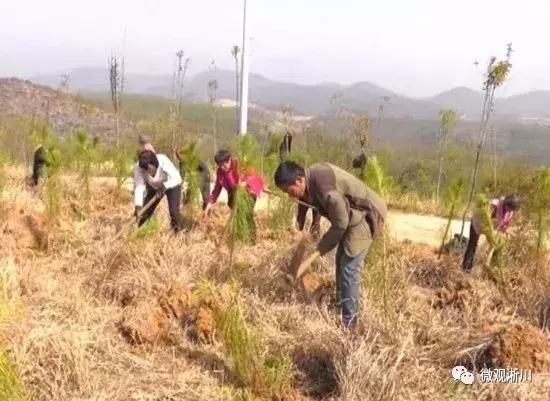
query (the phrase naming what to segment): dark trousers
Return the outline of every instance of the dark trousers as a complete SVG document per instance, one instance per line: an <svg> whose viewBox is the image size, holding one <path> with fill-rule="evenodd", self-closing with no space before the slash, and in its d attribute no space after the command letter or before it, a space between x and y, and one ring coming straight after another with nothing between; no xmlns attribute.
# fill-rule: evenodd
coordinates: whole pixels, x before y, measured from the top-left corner
<svg viewBox="0 0 550 401"><path fill-rule="evenodd" d="M172 229L177 233L183 228L183 221L179 207L181 200L181 185L176 186L176 187L166 190L165 195L167 199L171 221L170 222ZM161 199L159 198L144 212L139 221L138 226L140 226L151 218ZM146 204L155 196L156 190L148 186L144 202Z"/></svg>
<svg viewBox="0 0 550 401"><path fill-rule="evenodd" d="M33 163L33 170L31 180L31 185L34 186L38 185L39 178L42 176L43 168L45 164L45 162L41 161L35 159Z"/></svg>
<svg viewBox="0 0 550 401"><path fill-rule="evenodd" d="M357 318L359 310L360 283L362 266L367 254L367 249L353 257L348 256L344 250L344 246L341 242L337 249L336 256L336 298L337 304L341 310L342 323L346 327L353 327L357 322Z"/></svg>
<svg viewBox="0 0 550 401"><path fill-rule="evenodd" d="M464 257L462 266L465 271L471 271L473 267L475 256L476 251L479 239L479 235L475 230L472 223L470 229L469 239L466 251Z"/></svg>
<svg viewBox="0 0 550 401"><path fill-rule="evenodd" d="M209 179L207 180L202 182L201 186L202 206L202 210L205 210L208 204L208 202L210 194L210 181Z"/></svg>

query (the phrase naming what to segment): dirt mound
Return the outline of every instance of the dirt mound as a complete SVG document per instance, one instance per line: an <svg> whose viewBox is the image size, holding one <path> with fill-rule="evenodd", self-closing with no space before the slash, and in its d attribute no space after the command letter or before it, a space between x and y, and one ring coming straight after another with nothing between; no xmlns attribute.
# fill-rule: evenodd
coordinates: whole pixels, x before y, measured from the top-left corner
<svg viewBox="0 0 550 401"><path fill-rule="evenodd" d="M452 306L458 309L463 309L468 298L472 296L470 283L463 279L451 280L444 285L444 288L437 290L435 294L435 298L434 307L439 308L443 308L447 306Z"/></svg>
<svg viewBox="0 0 550 401"><path fill-rule="evenodd" d="M508 368L529 369L535 372L550 372L550 339L546 337L539 329L531 325L525 324L518 324L504 328L497 325L485 327L482 329L493 332L497 330L492 339L477 360L478 369L486 366L492 368Z"/></svg>
<svg viewBox="0 0 550 401"><path fill-rule="evenodd" d="M215 328L215 322L212 310L207 305L197 305L192 293L183 285L177 285L165 293L151 297L132 300L129 305L125 307L122 318L118 325L120 332L129 343L138 344L175 343L183 335L182 328L190 328L192 336L201 341L211 341Z"/></svg>
<svg viewBox="0 0 550 401"><path fill-rule="evenodd" d="M46 249L48 244L48 232L46 226L46 221L43 215L37 212L26 210L22 208L15 208L11 207L4 211L3 216L4 223L0 228L0 237L6 237L2 239L3 247L10 249L22 249L27 248L42 249Z"/></svg>
<svg viewBox="0 0 550 401"><path fill-rule="evenodd" d="M309 273L304 275L301 279L301 286L307 299L312 299L318 301L322 301L327 299L331 297L334 292L334 288L335 284L330 275L317 273Z"/></svg>
<svg viewBox="0 0 550 401"><path fill-rule="evenodd" d="M446 256L441 259L431 250L424 246L412 245L408 245L406 251L407 258L404 262L407 267L412 270L411 281L416 285L425 289L433 291L434 294L430 301L437 308L442 308L448 306L452 306L462 310L464 306L469 294L472 290L471 284L466 277L454 263L450 263L449 258Z"/></svg>

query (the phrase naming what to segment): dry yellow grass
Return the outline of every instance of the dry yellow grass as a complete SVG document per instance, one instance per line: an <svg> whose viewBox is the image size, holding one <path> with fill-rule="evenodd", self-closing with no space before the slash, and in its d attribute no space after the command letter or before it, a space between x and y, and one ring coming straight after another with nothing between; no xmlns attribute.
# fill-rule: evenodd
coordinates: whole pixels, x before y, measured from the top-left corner
<svg viewBox="0 0 550 401"><path fill-rule="evenodd" d="M93 185L90 211L83 220L78 217L80 195L75 181L66 177L63 214L57 227L48 227L48 249L36 249L36 245L12 242L14 233L0 232L0 244L4 244L0 257L0 288L11 322L0 326L1 343L15 368L30 401L237 400L250 395L254 399L371 401L456 400L548 400L550 385L548 379L535 373L533 384L486 385L479 383L470 386L454 383L449 372L456 361L478 368L486 350L507 350L490 360L517 362L519 356L500 344L507 337L497 332L518 326L532 337L531 348L543 343L550 323L550 275L547 264L538 267L524 263L520 270L505 269L505 282L493 282L477 271L471 278L459 271L457 258L447 255L439 261L428 247L389 241L386 260L389 282L385 302L380 296L379 272L381 257L364 269L361 326L354 334L339 329L330 294L290 287L284 277L291 258L294 244L291 232L274 234L265 228L266 219L260 218L258 244L240 248L229 267L229 251L220 238L229 213L221 205L215 212L213 220L191 232L173 238L169 231L165 201L156 213L161 222L161 231L146 239L111 241L132 211L129 195L106 186ZM291 360L290 377L277 386L286 394L249 394L241 388L222 337L216 331L215 315L208 308L221 308L204 290L206 282L222 294L236 286L245 319L259 337L259 359L271 355L286 355ZM39 193L31 194L23 185L23 172L9 169L9 192L2 195L4 205L39 215L43 209ZM129 320L146 333L152 318L165 315L170 310L168 323L162 326L162 341L129 342L120 324ZM321 292L332 286L324 278L334 276L330 256L313 268L322 282ZM174 295L181 286L198 298L189 302L204 305L193 314L183 313L188 300ZM534 349L543 361L550 350ZM542 372L546 369L542 363L531 366ZM114 258L110 272L106 274L107 264ZM314 288L312 279L303 287Z"/></svg>

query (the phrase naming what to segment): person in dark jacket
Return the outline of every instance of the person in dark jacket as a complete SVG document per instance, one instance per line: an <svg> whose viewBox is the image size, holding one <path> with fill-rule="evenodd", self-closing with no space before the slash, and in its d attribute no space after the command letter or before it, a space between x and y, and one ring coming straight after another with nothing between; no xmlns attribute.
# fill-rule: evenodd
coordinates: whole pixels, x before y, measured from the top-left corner
<svg viewBox="0 0 550 401"><path fill-rule="evenodd" d="M281 162L285 161L290 154L292 149L292 138L293 140L292 134L288 131L287 131L283 138L283 139L279 147L279 158L280 162Z"/></svg>
<svg viewBox="0 0 550 401"><path fill-rule="evenodd" d="M314 260L336 248L336 291L337 301L341 311L343 324L347 327L353 326L357 323L361 270L363 263L373 239L381 232L387 212L387 206L383 199L352 174L329 163L316 163L306 169L291 161L285 161L278 166L274 176L275 185L290 196L312 206L322 216L330 221L331 227L319 241L315 252L302 263L296 273L296 279L300 278ZM297 221L302 222L307 208L298 209Z"/></svg>
<svg viewBox="0 0 550 401"><path fill-rule="evenodd" d="M204 211L208 205L210 195L211 179L210 173L207 165L204 161L200 160L197 169L200 179L200 188L202 200L202 210ZM185 181L186 174L183 151L184 150L180 149L176 151L176 156L179 162L179 168L182 181ZM184 198L184 203L188 203L189 197L187 193Z"/></svg>
<svg viewBox="0 0 550 401"><path fill-rule="evenodd" d="M47 164L46 150L41 144L35 148L33 156L33 168L30 183L31 186L37 186L40 178L43 176L43 172L44 168Z"/></svg>

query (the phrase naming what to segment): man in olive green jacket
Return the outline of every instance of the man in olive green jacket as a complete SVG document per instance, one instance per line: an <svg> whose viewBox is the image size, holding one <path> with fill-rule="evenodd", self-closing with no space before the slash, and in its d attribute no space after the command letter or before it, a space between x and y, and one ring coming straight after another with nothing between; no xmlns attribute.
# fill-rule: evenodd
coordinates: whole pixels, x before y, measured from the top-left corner
<svg viewBox="0 0 550 401"><path fill-rule="evenodd" d="M285 161L279 165L274 176L276 185L291 196L313 207L316 212L330 221L332 225L318 243L316 252L304 261L297 271L296 278L298 279L315 259L326 254L337 247L336 258L336 281L337 301L342 313L342 321L346 327L355 325L357 321L360 284L360 271L372 241L382 230L387 211L386 204L378 195L352 174L329 163L317 163L306 169L291 161ZM301 206L297 217L299 228L303 229L303 221L307 208Z"/></svg>

